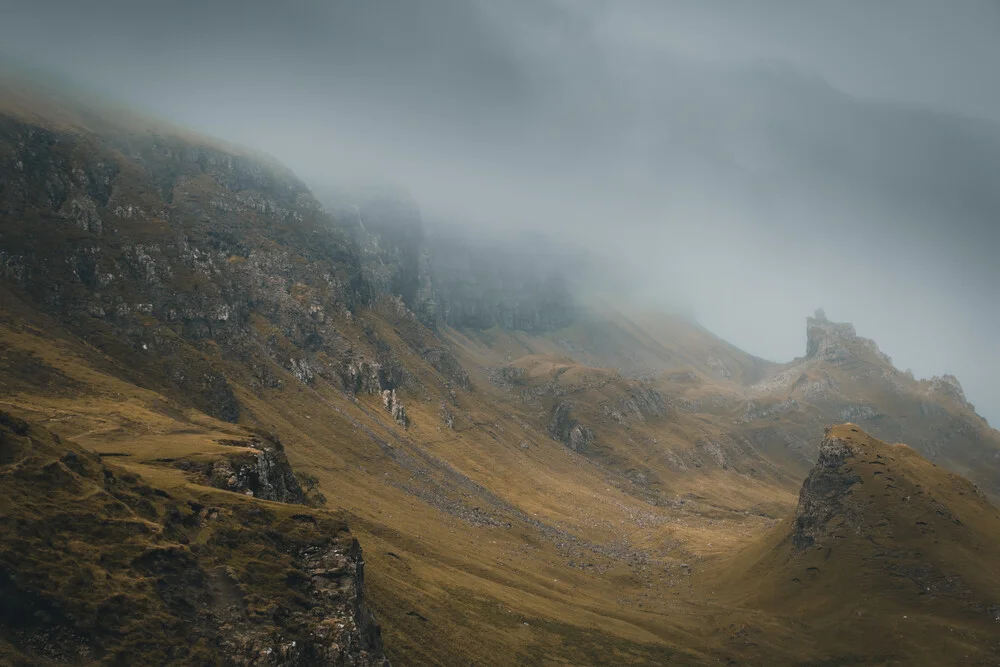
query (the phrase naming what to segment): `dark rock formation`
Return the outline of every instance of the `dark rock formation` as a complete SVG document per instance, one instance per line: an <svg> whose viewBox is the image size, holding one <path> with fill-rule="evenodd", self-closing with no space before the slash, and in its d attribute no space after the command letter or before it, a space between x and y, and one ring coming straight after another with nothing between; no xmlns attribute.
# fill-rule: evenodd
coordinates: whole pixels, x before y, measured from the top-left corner
<svg viewBox="0 0 1000 667"><path fill-rule="evenodd" d="M350 311L363 295L357 254L301 183L281 167L200 141L150 133L94 133L88 130L49 130L0 114L0 170L4 179L0 194L0 279L121 362L129 380L169 394L226 421L238 420L241 410L226 374L219 370L214 350L219 349L233 361L246 361L249 354L270 351L273 359L302 380L310 373L303 361L258 338L253 316L269 319L281 336L304 351L314 351L337 340L323 329L327 313Z"/></svg>
<svg viewBox="0 0 1000 667"><path fill-rule="evenodd" d="M565 327L574 322L576 307L560 267L553 265L554 253L546 254L536 247L504 247L501 243L484 245L456 236L435 237L430 244L431 269L434 304L439 321L458 328L487 329L496 326L504 329L543 333Z"/></svg>
<svg viewBox="0 0 1000 667"><path fill-rule="evenodd" d="M306 504L306 497L285 455L280 442L275 438L267 441L255 438L244 441L225 441L224 444L257 450L253 453L239 453L222 459L212 464L208 476L215 487L266 500L290 503Z"/></svg>
<svg viewBox="0 0 1000 667"><path fill-rule="evenodd" d="M575 419L571 413L573 405L569 402L559 402L553 409L548 428L550 435L564 444L574 451L579 452L586 452L594 440L594 434L589 428Z"/></svg>
<svg viewBox="0 0 1000 667"><path fill-rule="evenodd" d="M861 478L846 468L845 463L856 454L857 444L835 437L827 436L820 446L818 461L809 474L802 487L794 521L793 543L796 548L803 549L818 543L822 544L829 535L828 526L834 520L846 524L856 523L858 518L849 501L850 488Z"/></svg>
<svg viewBox="0 0 1000 667"><path fill-rule="evenodd" d="M340 217L349 223L360 250L362 274L373 299L381 294L399 296L406 307L424 324L433 325L435 316L428 256L420 213L415 204L402 194L386 194L361 198L357 203L340 210Z"/></svg>

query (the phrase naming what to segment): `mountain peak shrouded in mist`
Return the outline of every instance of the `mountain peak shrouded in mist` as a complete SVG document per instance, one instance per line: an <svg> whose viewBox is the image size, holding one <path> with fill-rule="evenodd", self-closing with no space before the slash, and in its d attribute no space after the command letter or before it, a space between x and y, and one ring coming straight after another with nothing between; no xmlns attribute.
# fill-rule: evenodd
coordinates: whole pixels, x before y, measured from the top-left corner
<svg viewBox="0 0 1000 667"><path fill-rule="evenodd" d="M923 377L953 372L965 378L970 397L994 420L1000 413L993 383L979 369L1000 364L989 333L1000 327L990 288L996 281L998 194L991 177L1000 167L1000 106L989 66L997 52L995 2L972 0L948 15L934 2L830 3L808 7L779 0L762 0L738 10L715 3L665 2L460 1L296 2L278 12L270 3L221 0L197 3L41 0L6 9L0 40L12 58L40 66L174 122L273 154L311 184L333 188L392 182L411 192L427 221L446 220L516 236L533 228L573 242L618 265L631 298L653 305L685 303L711 329L761 357L783 360L801 353L793 322L818 300L878 341L888 354Z"/></svg>
<svg viewBox="0 0 1000 667"><path fill-rule="evenodd" d="M854 325L850 323L837 323L829 321L821 308L814 316L807 318L807 345L806 356L811 358L822 357L831 361L835 361L850 353L852 347L863 349L881 357L886 363L891 365L891 360L879 350L875 341L858 337Z"/></svg>

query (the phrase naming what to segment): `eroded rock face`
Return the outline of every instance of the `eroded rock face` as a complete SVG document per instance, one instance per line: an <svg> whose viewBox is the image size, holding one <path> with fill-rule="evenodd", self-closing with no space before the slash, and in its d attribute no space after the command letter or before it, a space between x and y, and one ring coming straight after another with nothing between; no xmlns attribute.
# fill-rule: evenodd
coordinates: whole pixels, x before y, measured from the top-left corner
<svg viewBox="0 0 1000 667"><path fill-rule="evenodd" d="M234 630L223 638L223 645L235 665L253 667L389 667L389 662L384 655L380 630L364 599L364 564L358 540L351 540L346 543L299 545L289 550L295 568L305 576L292 585L323 614L301 614L306 633L304 637L276 642L272 634L259 632L256 628L243 622L237 614L228 619ZM225 577L227 573L214 571L214 578Z"/></svg>
<svg viewBox="0 0 1000 667"><path fill-rule="evenodd" d="M495 326L505 329L538 332L552 331L569 325L576 319L576 303L559 268L552 265L553 259L537 248L527 247L505 247L501 244L484 245L452 235L430 239L429 249L434 292L434 304L437 320L457 328L488 329Z"/></svg>
<svg viewBox="0 0 1000 667"><path fill-rule="evenodd" d="M267 441L255 438L244 441L227 441L223 443L239 447L247 447L258 450L254 453L241 453L221 459L212 464L208 476L213 486L235 492L262 499L288 503L305 504L306 496L296 478L279 441L275 440Z"/></svg>
<svg viewBox="0 0 1000 667"><path fill-rule="evenodd" d="M891 359L879 350L875 341L858 336L853 325L849 323L836 323L828 320L821 309L815 316L807 319L807 348L806 355L808 359L820 358L832 363L846 363L859 353L870 353L891 365Z"/></svg>
<svg viewBox="0 0 1000 667"><path fill-rule="evenodd" d="M396 394L395 389L389 390L388 389L382 392L383 405L390 414L395 422L406 428L409 424L409 418L404 407Z"/></svg>
<svg viewBox="0 0 1000 667"><path fill-rule="evenodd" d="M554 407L548 427L548 431L553 438L562 442L575 452L586 452L594 440L594 434L589 428L575 419L572 415L572 402L560 402Z"/></svg>
<svg viewBox="0 0 1000 667"><path fill-rule="evenodd" d="M99 135L83 130L49 130L4 116L0 120L0 169L5 179L0 194L0 276L19 293L122 362L130 381L164 392L225 421L237 421L242 410L226 375L216 366L215 349L231 360L259 369L261 377L245 380L256 388L274 387L277 382L255 357L264 354L306 384L317 375L348 379L347 365L328 367L313 360L314 353L323 348L332 359L347 359L328 323L328 315L348 313L363 296L358 254L301 182L281 167L192 140L152 133L118 133L112 128ZM270 339L253 322L255 316L274 325ZM276 343L279 336L297 349L293 355Z"/></svg>
<svg viewBox="0 0 1000 667"><path fill-rule="evenodd" d="M847 469L844 464L855 455L858 445L836 437L826 437L820 447L818 460L803 484L795 516L793 543L800 550L818 544L822 545L829 536L828 527L833 519L849 524L856 521L856 513L850 503L849 495L851 487L860 481L860 477Z"/></svg>
<svg viewBox="0 0 1000 667"><path fill-rule="evenodd" d="M858 336L851 324L830 322L821 311L807 320L808 355L794 360L773 374L747 387L741 406L728 399L733 422L746 437L763 444L756 434L768 428L773 442L782 442L786 452L801 453L803 462L811 463L819 453L808 435L833 420L858 424L881 440L905 442L936 463L965 474L996 498L1000 492L1000 437L967 400L957 379L948 375L918 381L911 372L898 370L872 341ZM681 402L671 397L671 404L683 410L711 411L704 401Z"/></svg>
<svg viewBox="0 0 1000 667"><path fill-rule="evenodd" d="M974 409L967 400L962 386L957 377L951 374L947 374L942 376L935 376L929 380L928 394L943 397L960 405Z"/></svg>
<svg viewBox="0 0 1000 667"><path fill-rule="evenodd" d="M666 416L668 412L666 400L659 391L642 383L637 383L627 388L625 393L612 405L605 404L601 407L605 414L619 424L626 425L633 423Z"/></svg>

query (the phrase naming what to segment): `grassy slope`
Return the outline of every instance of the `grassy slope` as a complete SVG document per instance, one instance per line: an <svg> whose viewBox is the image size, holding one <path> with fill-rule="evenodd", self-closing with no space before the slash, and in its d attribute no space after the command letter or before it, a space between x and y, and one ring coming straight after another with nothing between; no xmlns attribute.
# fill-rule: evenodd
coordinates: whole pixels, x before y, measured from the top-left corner
<svg viewBox="0 0 1000 667"><path fill-rule="evenodd" d="M406 433L394 426L375 397L352 398L320 382L309 388L286 375L284 388L263 394L239 389L250 423L280 433L295 469L316 475L331 504L348 510L349 522L365 548L370 600L384 629L390 654L402 664L437 662L444 664L539 662L656 664L668 659L696 664L712 661L713 639L703 637L702 619L684 593L685 574L664 569L666 564L693 561L746 539L773 520L696 502L681 508L661 508L628 493L629 483L530 427L535 415L522 412L484 382L473 394L460 396L456 431L440 426L439 397L406 402L414 424ZM117 378L115 362L9 296L0 335L3 351L1 407L40 423L70 441L103 454L129 454L105 458L170 494L192 494L191 478L157 459L216 455L219 440L247 435L244 427L218 421ZM726 488L726 477L707 475L694 484L699 488ZM421 362L411 367L430 384L435 372ZM380 320L384 335L396 346L391 323Z"/></svg>
<svg viewBox="0 0 1000 667"><path fill-rule="evenodd" d="M775 615L769 622L795 628L805 641L805 656L823 664L962 665L995 664L1000 657L997 623L1000 616L1000 570L995 555L1000 547L1000 513L970 482L931 463L905 445L890 445L870 437L852 424L832 428L828 436L847 441L856 453L840 469L844 476L858 476L849 493L849 506L863 517L858 525L836 520L827 528L828 534L813 547L797 550L792 542L793 523L789 520L697 581L700 588L721 591L728 603L759 609ZM748 631L766 641L766 626L749 626Z"/></svg>

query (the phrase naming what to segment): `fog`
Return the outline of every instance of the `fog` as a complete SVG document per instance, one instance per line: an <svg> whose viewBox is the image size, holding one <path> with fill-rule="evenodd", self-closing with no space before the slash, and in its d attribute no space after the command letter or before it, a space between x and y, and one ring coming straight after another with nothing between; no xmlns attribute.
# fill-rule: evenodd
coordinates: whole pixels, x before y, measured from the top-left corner
<svg viewBox="0 0 1000 667"><path fill-rule="evenodd" d="M783 361L804 353L804 317L822 305L832 319L849 321L918 377L954 372L983 416L1000 422L997 286L1000 231L1000 3L993 1L873 0L813 2L762 0L741 3L569 0L120 0L0 0L0 43L4 58L57 72L105 94L178 123L274 154L317 188L391 184L408 190L427 220L507 233L539 229L560 243L598 255L613 269L607 287L633 302L689 310L710 330L758 356Z"/></svg>

